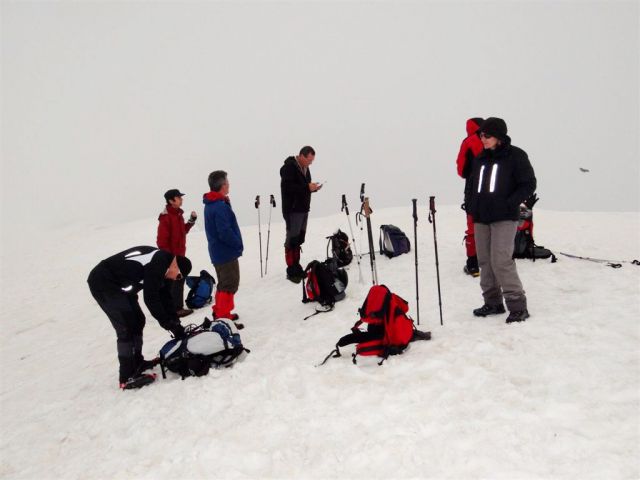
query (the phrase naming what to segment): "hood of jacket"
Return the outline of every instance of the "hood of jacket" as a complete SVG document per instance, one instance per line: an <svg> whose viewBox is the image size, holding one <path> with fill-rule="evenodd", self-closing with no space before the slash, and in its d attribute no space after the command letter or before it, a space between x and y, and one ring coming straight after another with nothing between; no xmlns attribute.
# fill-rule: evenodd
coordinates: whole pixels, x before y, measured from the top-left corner
<svg viewBox="0 0 640 480"><path fill-rule="evenodd" d="M203 201L204 205L220 201L223 201L227 203L230 203L229 197L221 194L221 193L213 191L212 191L205 193L203 196Z"/></svg>
<svg viewBox="0 0 640 480"><path fill-rule="evenodd" d="M476 133L480 127L482 120L481 118L471 118L467 120L466 124L466 128L467 136L470 136Z"/></svg>

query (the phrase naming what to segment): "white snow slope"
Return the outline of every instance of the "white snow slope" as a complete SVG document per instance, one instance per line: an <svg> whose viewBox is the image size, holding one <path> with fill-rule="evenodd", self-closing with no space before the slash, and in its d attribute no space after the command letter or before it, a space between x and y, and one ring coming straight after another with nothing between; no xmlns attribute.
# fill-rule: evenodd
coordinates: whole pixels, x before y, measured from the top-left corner
<svg viewBox="0 0 640 480"><path fill-rule="evenodd" d="M100 225L42 233L42 238L25 238L22 252L2 256L2 351L0 478L385 478L640 478L640 267L625 263L622 269L561 257L557 263L517 261L532 315L526 323L506 325L504 316L476 319L470 311L482 304L478 281L462 274L464 214L456 207L441 207L437 214L444 326L439 326L432 229L421 206L419 225L421 328L432 331L433 341L413 343L408 351L379 366L370 358L353 365L349 353L316 367L341 336L347 333L370 286L369 263L363 260L364 284L359 283L356 263L350 266L348 296L334 311L301 321L314 307L301 303L301 288L284 280L283 223L272 223L268 275L260 279L256 227L243 228L245 251L237 310L246 326L241 335L251 354L235 367L182 381L175 374L140 391L118 390L115 335L109 322L88 293L85 276L102 259L131 246L155 243L156 219L120 225ZM550 248L594 257L629 260L640 257L640 223L638 213L561 213L536 210L536 241ZM408 300L415 318L414 252L391 260L377 256L380 281ZM325 256L325 236L338 227L349 231L344 215L311 220L303 262ZM204 268L212 272L201 222L188 236L188 252L196 272ZM374 210L374 230L382 223L395 223L414 240L410 208ZM151 358L169 337L148 314L143 352ZM184 320L199 321L211 311L207 307Z"/></svg>

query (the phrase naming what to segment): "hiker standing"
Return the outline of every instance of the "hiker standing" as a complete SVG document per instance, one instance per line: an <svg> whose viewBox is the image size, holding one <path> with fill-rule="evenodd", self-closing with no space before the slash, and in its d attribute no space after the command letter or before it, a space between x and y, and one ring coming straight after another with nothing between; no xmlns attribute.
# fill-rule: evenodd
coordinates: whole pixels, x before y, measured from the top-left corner
<svg viewBox="0 0 640 480"><path fill-rule="evenodd" d="M481 275L480 284L485 304L472 312L477 316L483 316L504 313L503 297L510 313L507 319L507 323L526 320L529 316L526 297L513 259L514 241L519 218L519 205L536 190L536 178L526 152L511 144L511 140L507 133L507 125L503 119L491 117L482 123L479 130L484 151L474 160L471 175L471 189L468 204L468 211L474 219L476 249Z"/></svg>
<svg viewBox="0 0 640 480"><path fill-rule="evenodd" d="M157 245L160 249L170 252L175 256L185 256L186 252L186 235L195 223L197 216L195 211L191 212L189 220L186 223L183 216L184 212L181 208L183 202L182 198L185 194L181 193L178 189L170 189L164 195L167 204L164 209L160 214L158 218ZM181 278L173 283L172 289L172 293L176 310L178 317L183 317L193 313L193 309L184 309L184 289L185 279Z"/></svg>
<svg viewBox="0 0 640 480"><path fill-rule="evenodd" d="M482 118L476 117L467 120L466 125L467 136L462 142L456 161L458 175L465 179L464 199L463 208L466 211L467 227L464 238L467 257L466 264L463 268L464 272L474 277L479 276L479 269L475 243L473 218L469 213L467 206L469 193L471 186L471 182L470 175L472 168L474 158L483 151L483 145L479 136L478 130L483 120Z"/></svg>
<svg viewBox="0 0 640 480"><path fill-rule="evenodd" d="M297 156L291 156L285 159L284 164L280 169L281 185L281 205L286 227L285 252L285 258L287 266L286 274L288 279L295 283L299 283L304 278L304 271L300 264L300 258L301 246L305 240L306 231L312 193L317 191L321 188L320 184L312 182L309 168L315 158L315 150L310 146L304 146Z"/></svg>
<svg viewBox="0 0 640 480"><path fill-rule="evenodd" d="M90 273L87 281L92 295L111 322L117 336L117 349L119 364L119 376L120 388L125 389L139 388L154 381L155 375L146 375L142 372L155 366L156 362L144 360L142 352L145 317L138 302L138 292L142 289L144 301L149 311L165 330L170 330L176 339L184 337L184 329L177 316L171 293L171 282L189 274L191 270L191 262L185 257L177 257L166 251L149 246L137 246L116 254L100 262Z"/></svg>
<svg viewBox="0 0 640 480"><path fill-rule="evenodd" d="M238 290L240 278L239 263L238 259L243 254L243 241L236 217L231 207L228 195L229 191L229 183L226 172L219 170L211 173L208 178L210 191L203 196L204 209L205 229L207 237L209 255L218 277L217 289L215 296L215 303L212 308L214 319L223 318L233 320L237 328L242 329L243 325L236 322L240 317L231 311L234 309L234 296Z"/></svg>

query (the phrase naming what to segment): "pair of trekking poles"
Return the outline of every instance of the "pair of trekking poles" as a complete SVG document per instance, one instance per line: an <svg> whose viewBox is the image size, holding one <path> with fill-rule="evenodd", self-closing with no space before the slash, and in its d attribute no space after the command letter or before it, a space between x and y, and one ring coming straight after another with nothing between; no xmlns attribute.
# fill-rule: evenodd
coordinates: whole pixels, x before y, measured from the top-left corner
<svg viewBox="0 0 640 480"><path fill-rule="evenodd" d="M267 273L268 261L269 250L270 234L270 227L272 211L276 204L275 199L273 194L271 193L269 203L270 203L269 214L268 227L266 249L266 256L264 266L264 274L263 272L262 249L261 223L260 216L260 195L256 195L255 202L255 207L257 210L258 217L259 237L260 270L262 279Z"/></svg>
<svg viewBox="0 0 640 480"><path fill-rule="evenodd" d="M358 223L358 219L363 217L366 219L370 261L372 276L372 281L374 285L378 284L377 266L375 259L375 249L370 216L372 212L369 201L369 197L365 197L365 184L363 183L360 190L360 199L362 204L360 212L356 216L356 224ZM439 269L439 264L438 249L437 245L435 197L431 196L429 199L429 213L428 220L433 226L434 243L439 305L440 323L443 326L441 291ZM417 205L417 199L412 199L413 208L414 232L415 270L416 294L416 304L417 324L420 325L419 300L418 250L417 233L418 212ZM357 260L359 272L359 279L362 284L362 273L360 259L362 255L359 255L356 248L356 244L346 199L346 195L342 194L342 206L341 210L345 212L348 222L354 248L355 256Z"/></svg>

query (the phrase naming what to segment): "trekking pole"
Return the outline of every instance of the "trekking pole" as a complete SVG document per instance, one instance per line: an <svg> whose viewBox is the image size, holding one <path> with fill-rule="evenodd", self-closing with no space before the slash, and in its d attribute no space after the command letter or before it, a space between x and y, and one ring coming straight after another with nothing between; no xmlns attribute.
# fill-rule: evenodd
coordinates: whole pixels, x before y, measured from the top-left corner
<svg viewBox="0 0 640 480"><path fill-rule="evenodd" d="M362 210L355 215L356 226L358 226L358 222L360 221L360 228L359 243L360 257L361 259L363 255L362 251L362 237L363 235ZM363 203L364 199L365 183L361 183L360 195L360 202Z"/></svg>
<svg viewBox="0 0 640 480"><path fill-rule="evenodd" d="M429 208L430 210L428 218L429 222L433 224L434 245L435 251L438 293L439 303L440 319L441 325L443 325L442 308L441 292L439 270L438 250L437 246L436 227L435 215L436 211L435 206L435 196L429 196Z"/></svg>
<svg viewBox="0 0 640 480"><path fill-rule="evenodd" d="M269 252L270 230L270 226L272 210L276 205L275 199L273 194L271 194L270 197L269 222L268 220L268 232L267 241L266 252L265 265L264 274L267 275L268 259Z"/></svg>
<svg viewBox="0 0 640 480"><path fill-rule="evenodd" d="M346 196L344 193L342 196L342 204L341 211L345 211L347 217L353 245L358 266L359 272L359 282L363 284L363 279L360 260L360 257L356 248L355 240L349 214L349 209L347 203Z"/></svg>
<svg viewBox="0 0 640 480"><path fill-rule="evenodd" d="M378 284L377 270L375 260L375 248L374 244L370 216L372 212L369 203L369 198L364 196L362 207L362 212L366 219L367 225L367 229L369 248L370 252L369 252L372 274L372 281L374 285Z"/></svg>
<svg viewBox="0 0 640 480"><path fill-rule="evenodd" d="M258 215L259 238L260 263L260 268L261 278L263 278L262 256L261 230L260 211L260 195L257 195L255 201L255 208L257 209Z"/></svg>
<svg viewBox="0 0 640 480"><path fill-rule="evenodd" d="M418 270L418 252L417 229L417 223L418 219L417 214L417 199L412 199L413 207L414 231L414 236L415 264L415 270L416 292L416 302L417 320L417 324L420 325L419 306L419 293Z"/></svg>

